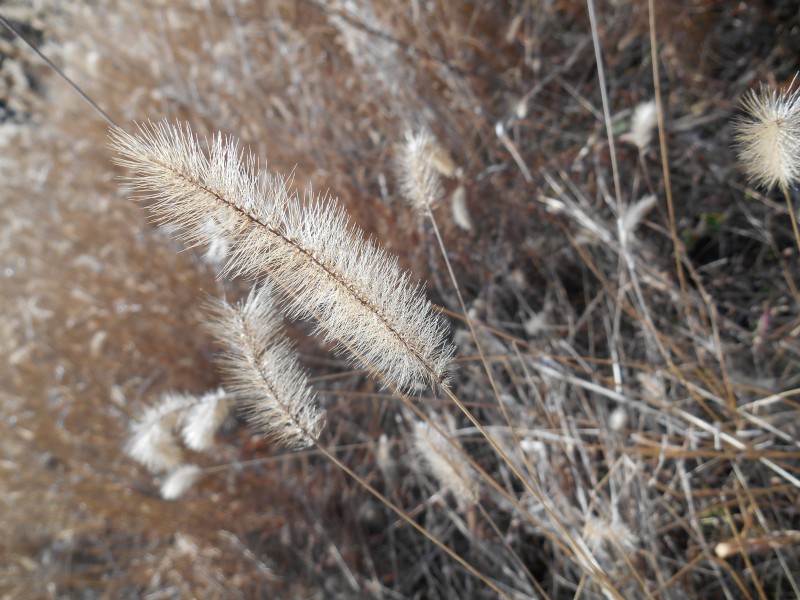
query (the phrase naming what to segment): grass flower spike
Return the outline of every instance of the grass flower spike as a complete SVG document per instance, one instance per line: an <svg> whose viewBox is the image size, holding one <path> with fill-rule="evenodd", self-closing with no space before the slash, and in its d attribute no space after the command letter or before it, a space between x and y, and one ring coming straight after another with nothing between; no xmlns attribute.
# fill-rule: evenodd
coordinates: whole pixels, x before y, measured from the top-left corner
<svg viewBox="0 0 800 600"><path fill-rule="evenodd" d="M655 101L650 101L641 103L636 106L633 112L630 131L620 138L631 143L638 147L642 151L646 150L652 140L653 134L657 126L657 109Z"/></svg>
<svg viewBox="0 0 800 600"><path fill-rule="evenodd" d="M138 419L134 422L131 435L125 446L126 453L153 473L175 469L183 463L183 454L173 431L179 427L184 415L196 405L197 399L189 395L169 392L164 394L155 404L146 408Z"/></svg>
<svg viewBox="0 0 800 600"><path fill-rule="evenodd" d="M201 469L195 465L187 464L177 468L166 476L160 486L160 492L163 499L168 500L176 500L185 494L196 482L202 474Z"/></svg>
<svg viewBox="0 0 800 600"><path fill-rule="evenodd" d="M438 481L443 489L451 492L459 507L463 509L478 500L478 487L472 470L469 464L459 452L447 442L444 437L427 423L418 422L414 424L413 437L415 453L421 463ZM455 424L451 417L445 422L446 431L455 432Z"/></svg>
<svg viewBox="0 0 800 600"><path fill-rule="evenodd" d="M131 434L126 444L126 451L128 455L154 473L173 470L183 464L183 452L178 442L181 440L186 448L198 452L206 451L214 446L214 436L228 415L231 397L220 387L200 397L189 394L173 392L166 392L153 404L145 409L133 424Z"/></svg>
<svg viewBox="0 0 800 600"><path fill-rule="evenodd" d="M218 389L207 393L193 406L187 410L183 420L183 425L181 431L181 436L186 447L195 451L206 451L214 445L214 435L221 426L229 413L230 398L223 388Z"/></svg>
<svg viewBox="0 0 800 600"><path fill-rule="evenodd" d="M441 200L444 194L444 190L440 179L440 175L451 177L455 175L456 169L455 165L447 153L427 130L423 129L417 132L410 130L406 131L404 142L397 147L396 162L396 167L402 195L413 207L419 210L435 207Z"/></svg>
<svg viewBox="0 0 800 600"><path fill-rule="evenodd" d="M314 444L323 425L324 412L318 407L314 392L308 384L306 375L298 363L295 352L283 332L281 317L274 306L266 287L251 292L245 303L233 306L223 301L212 305L213 314L210 329L225 348L221 362L228 376L229 389L236 393L252 424L266 434L291 447L302 448Z"/></svg>
<svg viewBox="0 0 800 600"><path fill-rule="evenodd" d="M786 191L800 179L800 89L791 92L787 89L780 92L763 88L758 92L750 89L742 102L747 115L734 123L734 128L740 161L751 181L768 189L777 185Z"/></svg>
<svg viewBox="0 0 800 600"><path fill-rule="evenodd" d="M284 178L257 171L253 156L244 157L235 139L215 135L207 155L189 128L162 123L141 125L136 135L112 128L112 145L119 154L117 163L131 169L130 183L142 199L154 201L150 208L160 223L177 225L183 238L191 243L211 243L223 239L230 243L230 257L225 270L254 278L269 273L289 307L291 316L315 320L320 334L351 354L354 360L402 389L412 390L421 386L446 382L453 349L446 339L447 328L423 293L397 265L397 261L355 227L334 199L310 197L305 203L295 194L289 194Z"/></svg>

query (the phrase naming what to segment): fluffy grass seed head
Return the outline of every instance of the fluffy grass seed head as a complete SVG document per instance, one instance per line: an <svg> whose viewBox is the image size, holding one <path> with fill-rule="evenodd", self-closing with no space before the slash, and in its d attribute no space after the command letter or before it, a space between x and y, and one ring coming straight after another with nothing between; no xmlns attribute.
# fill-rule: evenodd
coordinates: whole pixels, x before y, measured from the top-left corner
<svg viewBox="0 0 800 600"><path fill-rule="evenodd" d="M628 554L634 550L639 539L616 513L610 518L603 518L593 515L586 515L583 531L583 538L594 554L600 557L607 557L610 550L616 554Z"/></svg>
<svg viewBox="0 0 800 600"><path fill-rule="evenodd" d="M282 320L269 295L269 288L252 289L246 301L234 306L222 300L211 306L212 316L209 328L225 349L220 359L228 379L228 388L236 394L250 421L258 430L289 447L302 448L315 444L324 423L324 412L319 408L315 394L307 382L307 376L298 362L295 350L283 333Z"/></svg>
<svg viewBox="0 0 800 600"><path fill-rule="evenodd" d="M739 159L749 179L754 183L770 189L777 185L786 191L800 179L800 88L794 91L789 91L790 87L781 91L770 90L762 86L759 91L749 90L743 100L743 107L746 114L734 122L734 136L738 150Z"/></svg>
<svg viewBox="0 0 800 600"><path fill-rule="evenodd" d="M184 495L187 491L191 489L202 474L202 470L198 466L191 464L186 464L176 468L165 477L160 486L160 492L163 499L168 500L174 500Z"/></svg>
<svg viewBox="0 0 800 600"><path fill-rule="evenodd" d="M447 327L426 298L422 288L397 266L397 261L355 227L334 199L309 197L304 203L296 194L290 194L283 177L258 172L254 158L244 155L233 138L215 135L206 154L189 127L164 123L141 125L134 135L117 128L111 130L112 146L119 154L115 162L132 170L129 182L141 199L148 201L158 223L174 225L187 242L209 244L221 237L230 242L230 254L225 271L255 278L268 274L276 285L292 316L317 321L317 333L351 355L352 360L403 390L414 390L427 385L446 384L454 350L447 340Z"/></svg>
<svg viewBox="0 0 800 600"><path fill-rule="evenodd" d="M396 170L402 195L413 207L419 210L435 207L442 199L444 195L440 175L451 177L455 175L457 170L455 164L447 153L427 130L422 129L418 131L407 130L402 144L398 145L396 152Z"/></svg>
<svg viewBox="0 0 800 600"><path fill-rule="evenodd" d="M190 394L171 392L164 393L153 405L144 409L137 421L133 422L131 434L125 445L125 450L128 455L154 473L174 470L183 464L183 453L179 443L180 438L186 447L195 451L206 451L214 445L214 435L228 415L230 396L220 388L199 398Z"/></svg>
<svg viewBox="0 0 800 600"><path fill-rule="evenodd" d="M653 133L657 125L657 108L654 99L638 104L635 108L632 115L630 131L623 135L622 139L631 143L638 147L642 151L646 149L652 140Z"/></svg>
<svg viewBox="0 0 800 600"><path fill-rule="evenodd" d="M454 448L442 435L427 423L418 422L414 424L413 439L415 453L428 472L435 477L443 489L452 493L459 507L463 509L478 501L478 488L472 468L462 454L463 450ZM455 424L450 419L443 430L451 432L455 430Z"/></svg>
<svg viewBox="0 0 800 600"><path fill-rule="evenodd" d="M181 421L186 410L191 409L198 400L190 395L169 392L162 395L156 403L144 409L138 420L133 424L131 434L125 446L125 450L128 455L153 473L172 470L183 464L183 454L174 432Z"/></svg>
<svg viewBox="0 0 800 600"><path fill-rule="evenodd" d="M182 419L181 436L185 445L189 448L196 451L204 451L210 449L214 444L214 436L228 415L231 398L222 387L205 394L192 406L186 409Z"/></svg>

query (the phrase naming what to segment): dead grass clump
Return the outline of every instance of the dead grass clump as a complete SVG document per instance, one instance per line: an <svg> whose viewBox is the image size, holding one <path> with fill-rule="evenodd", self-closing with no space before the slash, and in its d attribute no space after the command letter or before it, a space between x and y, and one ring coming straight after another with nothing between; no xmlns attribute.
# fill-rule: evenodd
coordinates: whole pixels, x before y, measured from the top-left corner
<svg viewBox="0 0 800 600"><path fill-rule="evenodd" d="M719 5L703 1L655 3L659 95L654 90L648 5L628 2L585 4L568 1L498 4L486 3L287 2L57 3L44 0L29 6L5 3L0 12L21 24L89 95L121 123L168 117L190 122L202 139L219 131L236 135L276 172L294 172L293 184L335 194L356 223L421 280L449 323L458 351L450 388L405 399L332 354L329 342L309 342L303 323L287 327L327 416L322 445L287 454L250 432L237 417L224 423L203 455L184 450L204 476L177 502L163 502L156 482L124 455L123 442L140 410L171 389L200 396L220 384L200 307L205 293L232 302L246 295L243 284L220 279L200 256L151 226L113 181L105 124L7 36L0 39L0 104L24 118L0 122L2 190L0 201L0 474L4 486L0 588L10 596L382 597L496 597L459 559L511 597L779 598L800 595L797 512L800 463L797 428L799 264L786 198L751 188L737 166L730 120L739 112L739 99L759 82L785 90L797 71L798 18L792 2ZM404 203L395 171L403 132L427 131L458 168L429 189L423 212ZM422 420L455 444L440 447L440 472L416 459L412 433ZM659 96L663 111L655 126L643 111ZM390 507L394 505L431 536L422 536ZM605 78L606 102L601 96L595 42Z"/></svg>

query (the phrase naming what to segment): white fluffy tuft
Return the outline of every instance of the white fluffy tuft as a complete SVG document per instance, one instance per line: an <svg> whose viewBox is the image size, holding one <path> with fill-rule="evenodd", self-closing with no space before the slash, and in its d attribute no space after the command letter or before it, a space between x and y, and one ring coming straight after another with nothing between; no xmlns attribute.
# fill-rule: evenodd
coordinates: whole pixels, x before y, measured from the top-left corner
<svg viewBox="0 0 800 600"><path fill-rule="evenodd" d="M610 518L603 518L593 515L587 515L584 523L583 538L594 555L603 556L612 551L616 551L615 554L628 554L634 550L638 541L637 537L616 513Z"/></svg>
<svg viewBox="0 0 800 600"><path fill-rule="evenodd" d="M178 425L184 411L194 405L198 401L193 396L169 392L164 394L156 404L146 408L132 428L132 433L125 447L126 454L154 473L176 469L183 461L183 455L173 431Z"/></svg>
<svg viewBox="0 0 800 600"><path fill-rule="evenodd" d="M178 442L181 437L187 448L197 451L208 450L214 443L214 435L228 414L230 397L220 388L199 398L189 394L167 392L153 405L144 409L138 420L132 426L132 432L125 446L125 450L128 455L154 473L174 470L183 464L183 453Z"/></svg>
<svg viewBox="0 0 800 600"><path fill-rule="evenodd" d="M635 145L641 150L645 150L652 140L654 130L657 124L657 109L655 101L652 100L647 102L641 103L635 107L631 121L631 129L624 137L625 140Z"/></svg>
<svg viewBox="0 0 800 600"><path fill-rule="evenodd" d="M632 234L637 228L643 219L656 204L657 199L654 193L646 196L627 208L624 214L623 221L623 228L628 234Z"/></svg>
<svg viewBox="0 0 800 600"><path fill-rule="evenodd" d="M413 437L414 447L417 455L430 474L436 478L443 489L451 492L459 505L462 509L478 500L478 489L472 468L462 454L463 450L457 450L437 431L426 423L418 422L414 425ZM444 431L454 432L454 425L451 421Z"/></svg>
<svg viewBox="0 0 800 600"><path fill-rule="evenodd" d="M466 191L464 186L458 186L451 196L451 203L452 215L454 223L461 229L470 233L474 228L467 204L466 199Z"/></svg>
<svg viewBox="0 0 800 600"><path fill-rule="evenodd" d="M163 499L168 500L174 500L182 496L194 485L202 473L201 469L195 465L187 464L176 468L164 478L160 487L160 492Z"/></svg>
<svg viewBox="0 0 800 600"><path fill-rule="evenodd" d="M183 423L181 431L181 435L185 445L189 448L196 451L205 451L213 446L215 433L220 427L229 413L229 398L224 389L218 388L217 390L207 393L193 406L187 409L183 418Z"/></svg>
<svg viewBox="0 0 800 600"><path fill-rule="evenodd" d="M800 87L793 92L762 89L758 92L749 89L744 98L743 105L746 115L734 122L734 135L738 148L739 159L751 181L768 189L777 185L786 190L796 183L800 177Z"/></svg>
<svg viewBox="0 0 800 600"><path fill-rule="evenodd" d="M412 206L418 209L434 208L443 198L444 192L440 178L440 174L450 177L454 176L456 172L455 165L450 157L427 130L423 129L417 132L410 130L406 132L404 142L397 147L396 154L396 169L400 185L401 194Z"/></svg>

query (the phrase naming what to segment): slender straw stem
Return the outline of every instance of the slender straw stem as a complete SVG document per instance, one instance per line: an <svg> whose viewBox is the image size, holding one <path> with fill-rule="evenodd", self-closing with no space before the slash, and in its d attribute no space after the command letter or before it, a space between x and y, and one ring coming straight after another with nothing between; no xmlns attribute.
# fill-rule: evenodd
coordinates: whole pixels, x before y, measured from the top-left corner
<svg viewBox="0 0 800 600"><path fill-rule="evenodd" d="M98 112L107 123L112 126L118 126L114 119L93 100L45 54L29 39L15 27L2 15L0 15L0 23L14 35L24 42L34 52L66 83L89 105L97 112Z"/></svg>
<svg viewBox="0 0 800 600"><path fill-rule="evenodd" d="M511 599L511 597L487 577L481 573L474 567L412 518L403 510L372 486L362 477L322 446L317 444L320 453L330 460L339 468L353 479L362 487L391 509L402 519L423 535L441 550L461 565L471 574L480 580L501 597Z"/></svg>
<svg viewBox="0 0 800 600"><path fill-rule="evenodd" d="M486 357L482 344L468 312L450 261L436 221L429 203L425 207L427 216L431 224L458 300L466 322L476 346L480 359L488 378L499 407L512 435L515 447L520 448L520 441L501 396L489 363ZM523 463L530 474L534 474L534 470L524 452L520 452Z"/></svg>
<svg viewBox="0 0 800 600"><path fill-rule="evenodd" d="M570 532L563 526L542 492L540 482L536 481L534 486L524 475L508 455L492 437L457 396L448 388L441 386L445 393L467 417L503 460L514 474L532 495L544 508L563 536L568 540L575 554L585 554L583 547L575 543ZM488 362L465 305L462 295L429 203L425 205L427 215L431 223L452 282L465 317L466 322L470 330L499 406L512 434L516 447L519 447L519 440L504 404L501 398ZM529 472L531 478L535 478L534 471L527 459L523 456L524 463ZM594 574L605 580L603 584L610 584L599 570ZM594 561L588 560L587 565Z"/></svg>
<svg viewBox="0 0 800 600"><path fill-rule="evenodd" d="M655 0L648 0L649 23L652 66L660 151L669 219L670 233L673 244L673 251L676 269L683 299L682 307L691 315L691 304L688 297L686 284L681 255L681 243L677 231L667 151L659 70L656 28Z"/></svg>
<svg viewBox="0 0 800 600"><path fill-rule="evenodd" d="M793 230L794 236L798 251L800 251L800 230L798 227L797 219L790 193L788 189L785 185L781 185L781 190L787 203L788 209Z"/></svg>

